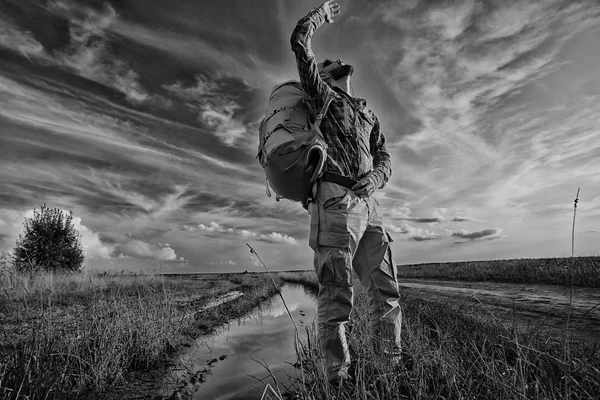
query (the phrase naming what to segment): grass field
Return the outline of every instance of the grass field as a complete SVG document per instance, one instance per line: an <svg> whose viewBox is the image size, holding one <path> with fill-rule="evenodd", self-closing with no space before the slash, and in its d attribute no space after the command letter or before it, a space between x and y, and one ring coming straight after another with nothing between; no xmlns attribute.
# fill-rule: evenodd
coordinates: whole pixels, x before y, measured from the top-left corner
<svg viewBox="0 0 600 400"><path fill-rule="evenodd" d="M402 265L398 266L398 278L433 279L471 281L491 281L517 283L528 283L566 285L593 287L600 287L600 257L589 257L559 258L519 259L480 261Z"/></svg>
<svg viewBox="0 0 600 400"><path fill-rule="evenodd" d="M137 372L164 370L175 353L186 346L192 338L209 333L232 318L242 316L262 302L276 293L271 281L261 274L205 275L202 279L118 274L38 274L29 276L5 273L0 278L0 399L54 399L107 398L132 384ZM207 309L202 308L219 296L236 290L245 294L233 300Z"/></svg>
<svg viewBox="0 0 600 400"><path fill-rule="evenodd" d="M126 390L148 371L162 373L193 338L212 332L231 319L242 316L277 292L266 274L215 274L168 276L117 274L53 274L17 275L9 270L0 272L0 399L130 398ZM503 319L490 313L402 296L403 324L402 338L405 354L402 365L394 366L371 346L378 340L369 336L367 301L360 285L355 279L356 296L349 339L356 379L353 385L338 391L326 382L314 326L309 325L308 340L297 345L304 379L297 381L293 389L309 399L558 399L600 399L600 343L579 342L563 335L551 335L541 326L525 326L516 319ZM572 272L574 283L589 286L598 272L598 257L569 259L516 260L399 266L400 278L451 279L570 284ZM298 282L314 292L319 289L314 271L278 272L276 282ZM206 308L213 301L237 290L245 294L232 300ZM201 377L195 376L193 381L201 384Z"/></svg>
<svg viewBox="0 0 600 400"><path fill-rule="evenodd" d="M572 341L569 337L548 335L548 331L539 326L525 326L516 320L502 320L490 313L474 312L465 308L457 308L444 304L406 297L402 298L403 320L402 342L405 353L400 366L394 366L383 355L373 351L373 344L378 340L369 335L367 300L360 284L355 284L355 307L351 319L352 328L348 337L356 376L354 384L339 390L330 386L326 379L314 326L309 331L309 340L302 344L300 354L304 368L305 382L298 381L294 389L308 399L556 399L600 399L600 341L594 344ZM313 288L318 287L315 273L280 273L282 279L293 282L302 282Z"/></svg>

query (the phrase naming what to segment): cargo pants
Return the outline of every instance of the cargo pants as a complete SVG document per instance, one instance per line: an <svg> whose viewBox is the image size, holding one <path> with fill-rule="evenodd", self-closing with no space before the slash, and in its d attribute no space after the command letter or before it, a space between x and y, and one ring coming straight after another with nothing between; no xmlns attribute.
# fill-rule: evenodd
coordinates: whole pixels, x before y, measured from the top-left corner
<svg viewBox="0 0 600 400"><path fill-rule="evenodd" d="M345 332L353 304L352 270L353 268L367 292L370 315L370 329L373 336L380 343L384 343L384 351L400 355L401 312L397 278L397 268L393 260L390 246L391 238L384 228L378 202L374 197L360 198L351 190L331 182L320 182L316 187L315 200L308 205L311 218L309 245L314 251L314 266L319 280L318 309L317 315L319 339L326 359L328 379L333 381L346 376L351 361Z"/></svg>

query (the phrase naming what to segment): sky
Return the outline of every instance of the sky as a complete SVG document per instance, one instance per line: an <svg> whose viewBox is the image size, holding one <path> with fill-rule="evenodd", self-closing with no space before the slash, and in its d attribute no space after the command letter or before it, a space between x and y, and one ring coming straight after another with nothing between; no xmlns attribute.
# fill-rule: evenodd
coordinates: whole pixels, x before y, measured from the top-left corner
<svg viewBox="0 0 600 400"><path fill-rule="evenodd" d="M308 245L309 215L298 203L266 197L263 171L256 159L258 131L273 86L298 77L289 39L295 24L320 1L212 0L107 0L7 0L0 2L0 252L12 249L26 219L43 204L72 212L86 253L85 269L142 271L189 272L264 270L259 260L248 251L251 245L270 270L311 269L313 254ZM315 32L312 46L318 60L337 57L355 66L352 84L356 96L365 98L379 119L392 159L392 175L385 189L377 192L397 264L475 260L570 256L574 198L581 186L575 233L575 255L599 255L600 240L600 4L594 0L437 0L372 1L340 0L341 15Z"/></svg>

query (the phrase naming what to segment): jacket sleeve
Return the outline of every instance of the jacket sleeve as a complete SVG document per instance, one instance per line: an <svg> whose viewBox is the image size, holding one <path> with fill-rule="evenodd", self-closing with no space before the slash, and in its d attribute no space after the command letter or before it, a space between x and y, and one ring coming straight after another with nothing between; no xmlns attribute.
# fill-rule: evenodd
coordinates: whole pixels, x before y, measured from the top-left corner
<svg viewBox="0 0 600 400"><path fill-rule="evenodd" d="M329 92L333 91L320 76L318 70L314 54L311 48L311 40L315 30L325 22L325 16L322 10L316 8L311 11L306 16L299 20L291 36L291 46L292 50L295 54L298 72L301 84L313 108L315 113L319 112Z"/></svg>
<svg viewBox="0 0 600 400"><path fill-rule="evenodd" d="M392 172L391 167L391 158L387 146L385 136L380 130L380 125L378 119L374 117L375 122L372 131L371 130L370 143L371 154L373 157L373 170L370 174L377 179L376 186L380 189L384 188L390 177Z"/></svg>

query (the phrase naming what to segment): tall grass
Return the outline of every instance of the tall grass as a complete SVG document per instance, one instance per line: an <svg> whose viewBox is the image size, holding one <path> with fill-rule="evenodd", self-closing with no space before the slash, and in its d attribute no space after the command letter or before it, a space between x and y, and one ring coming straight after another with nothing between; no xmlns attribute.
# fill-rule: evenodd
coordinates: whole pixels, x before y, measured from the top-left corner
<svg viewBox="0 0 600 400"><path fill-rule="evenodd" d="M305 384L297 383L294 390L308 399L376 399L554 399L564 398L595 399L600 398L600 349L597 344L591 347L581 343L566 343L565 337L549 337L544 329L522 326L516 320L503 322L490 315L473 314L466 309L459 309L439 303L407 298L402 298L403 316L402 342L404 354L402 363L396 366L381 352L373 351L377 338L371 337L368 328L368 313L366 296L360 285L355 285L357 293L348 340L353 361L351 372L355 377L353 383L345 385L341 389L333 387L328 383L314 326L308 329L308 340L301 345L298 355L305 368Z"/></svg>
<svg viewBox="0 0 600 400"><path fill-rule="evenodd" d="M228 280L217 283L189 279L185 277L164 279L159 276L132 276L125 274L56 274L18 275L11 271L0 279L0 314L2 321L0 328L0 399L56 399L103 398L111 391L127 386L133 372L163 369L169 359L192 338L215 329L220 324L235 316L240 316L274 293L269 282L259 276L242 277L239 284ZM203 305L215 296L233 289L243 290L246 294L238 299L201 311Z"/></svg>
<svg viewBox="0 0 600 400"><path fill-rule="evenodd" d="M515 283L570 285L590 287L600 287L600 257L583 256L571 258L512 259L508 260L474 261L464 262L432 263L408 265L398 265L398 278L404 278L474 281L491 281Z"/></svg>
<svg viewBox="0 0 600 400"><path fill-rule="evenodd" d="M402 296L403 325L402 338L404 356L402 364L396 366L381 352L374 350L377 339L370 336L366 294L360 284L355 284L355 305L351 318L348 340L353 361L351 372L355 377L353 383L341 389L333 387L328 383L315 325L307 329L308 339L299 345L298 355L304 367L305 383L297 382L293 390L308 399L405 399L433 398L456 399L560 399L565 398L600 399L600 341L594 344L573 341L565 335L554 335L544 326L523 325L514 317L506 320L467 306L455 307L445 304ZM300 273L280 273L280 278L289 281L303 283L314 289L319 287L316 276L311 270Z"/></svg>

